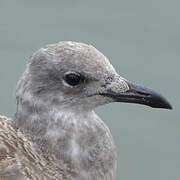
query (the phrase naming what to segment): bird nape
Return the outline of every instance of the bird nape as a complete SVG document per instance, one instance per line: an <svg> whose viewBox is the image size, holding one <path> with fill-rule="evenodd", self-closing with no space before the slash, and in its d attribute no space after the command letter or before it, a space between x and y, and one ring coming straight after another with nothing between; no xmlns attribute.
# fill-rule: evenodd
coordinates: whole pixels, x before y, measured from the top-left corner
<svg viewBox="0 0 180 180"><path fill-rule="evenodd" d="M157 108L173 109L166 99L154 91L132 84L118 74L105 56L91 45L75 42L65 41L54 44L50 44L40 49L31 56L27 63L26 69L19 81L18 81L16 90L17 110L14 118L10 119L0 116L0 179L9 180L43 179L54 180L115 180L116 174L116 164L117 158L115 145L110 131L103 121L102 121L93 110L98 106L109 103L116 102L125 102L142 104Z"/></svg>

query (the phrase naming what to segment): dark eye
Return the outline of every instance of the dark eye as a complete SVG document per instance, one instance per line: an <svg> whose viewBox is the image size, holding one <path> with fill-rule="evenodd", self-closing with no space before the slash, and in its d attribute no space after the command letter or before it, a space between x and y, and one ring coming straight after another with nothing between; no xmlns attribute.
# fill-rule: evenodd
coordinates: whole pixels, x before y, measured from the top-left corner
<svg viewBox="0 0 180 180"><path fill-rule="evenodd" d="M75 86L81 83L82 79L82 77L79 73L73 72L69 72L64 75L64 79L66 83L72 86Z"/></svg>

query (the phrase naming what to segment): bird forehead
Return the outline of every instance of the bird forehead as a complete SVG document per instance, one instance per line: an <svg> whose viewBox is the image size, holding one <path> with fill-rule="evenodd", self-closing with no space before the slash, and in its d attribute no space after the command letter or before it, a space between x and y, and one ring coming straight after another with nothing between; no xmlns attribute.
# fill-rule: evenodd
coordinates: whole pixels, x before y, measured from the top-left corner
<svg viewBox="0 0 180 180"><path fill-rule="evenodd" d="M58 43L54 46L50 45L50 50L51 52L53 47L55 54L56 59L59 61L59 62L61 66L67 66L65 67L73 68L86 71L99 72L115 72L115 71L113 67L110 63L108 59L99 51L95 48L93 46L81 43L71 42L67 41L69 42L62 42Z"/></svg>
<svg viewBox="0 0 180 180"><path fill-rule="evenodd" d="M97 76L111 76L115 74L116 74L116 72L112 65L111 65L109 61L102 53L92 46L86 44L66 41L64 42L60 42L55 44L51 44L44 47L39 50L34 54L30 60L30 65L31 69L37 70L39 74L42 70L42 72L53 72L57 73L59 72L63 73L69 71L76 71L84 74L93 78L93 77ZM41 70L40 72L39 70L40 68Z"/></svg>

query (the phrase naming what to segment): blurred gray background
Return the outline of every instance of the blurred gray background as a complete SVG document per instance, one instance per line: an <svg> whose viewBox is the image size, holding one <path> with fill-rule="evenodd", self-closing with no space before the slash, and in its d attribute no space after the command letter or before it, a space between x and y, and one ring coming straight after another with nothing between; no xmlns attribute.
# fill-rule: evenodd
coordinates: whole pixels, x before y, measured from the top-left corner
<svg viewBox="0 0 180 180"><path fill-rule="evenodd" d="M180 13L179 8L180 4L178 0L122 0L118 1L92 0L88 1L82 0L33 0L29 1L21 0L0 0L0 81L1 85L0 90L0 113L9 116L13 116L15 109L15 100L14 95L15 85L19 77L23 72L28 57L37 49L49 43L54 43L63 40L81 41L93 45L107 56L120 74L127 79L136 83L152 88L163 94L172 104L175 109L171 111L151 108L139 105L126 104L116 103L97 108L97 112L108 125L114 137L118 152L118 165L117 180L180 180L180 129L179 109L180 103L180 79L179 75L180 61Z"/></svg>

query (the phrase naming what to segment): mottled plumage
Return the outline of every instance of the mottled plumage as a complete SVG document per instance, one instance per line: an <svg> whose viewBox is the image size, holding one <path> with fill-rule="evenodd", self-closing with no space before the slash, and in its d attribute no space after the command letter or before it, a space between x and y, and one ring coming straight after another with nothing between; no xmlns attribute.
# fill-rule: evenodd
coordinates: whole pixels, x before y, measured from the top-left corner
<svg viewBox="0 0 180 180"><path fill-rule="evenodd" d="M113 102L127 102L143 104L153 107L166 108L171 109L170 104L161 96L153 91L133 85L116 73L116 71L105 56L92 46L81 43L71 42L58 42L60 43L48 45L34 53L30 58L27 64L26 69L19 81L16 88L17 110L14 118L10 119L0 116L0 180L7 180L45 179L54 180L114 180L116 172L116 151L112 136L108 128L100 118L95 114L94 109L98 106Z"/></svg>
<svg viewBox="0 0 180 180"><path fill-rule="evenodd" d="M13 128L11 124L11 120L6 117L2 116L0 116L0 180L37 180L58 180L63 180L64 178L65 172L61 169L63 168L56 165L58 164L54 164L54 162L53 157L46 157L42 154L38 154L38 150L37 152L36 147L30 140L30 136L29 138L24 135L20 130Z"/></svg>

